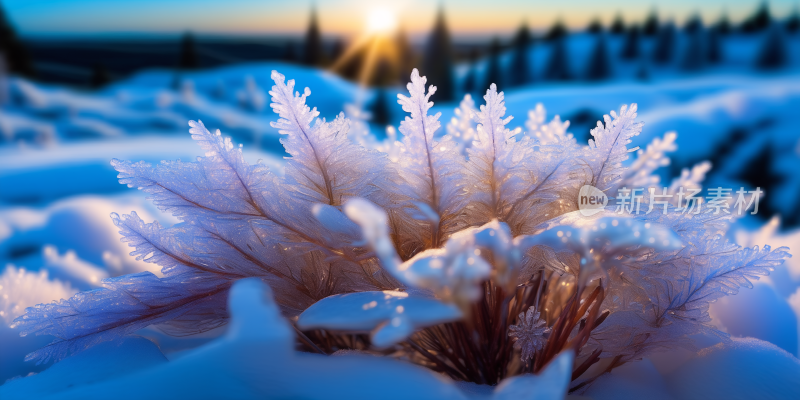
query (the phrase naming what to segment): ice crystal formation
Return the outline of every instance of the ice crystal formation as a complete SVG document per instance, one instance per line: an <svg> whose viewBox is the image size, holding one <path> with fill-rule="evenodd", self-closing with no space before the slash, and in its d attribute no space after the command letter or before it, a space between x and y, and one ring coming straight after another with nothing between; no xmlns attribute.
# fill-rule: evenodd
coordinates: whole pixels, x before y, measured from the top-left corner
<svg viewBox="0 0 800 400"><path fill-rule="evenodd" d="M269 93L287 156L284 175L245 162L240 147L198 122L190 122L192 137L205 153L194 162L166 161L156 164L113 160L122 184L145 191L159 208L182 220L171 228L143 221L136 213L111 217L136 258L161 265L162 277L146 272L103 280L103 288L82 292L69 299L30 308L14 322L23 334L54 335L57 340L27 357L39 361L56 360L154 324L176 336L203 332L228 322L225 300L234 281L256 276L270 286L284 316L292 322L297 349L330 354L340 350L358 350L404 359L463 381L492 385L509 376L539 372L565 350L575 353L571 390L589 385L596 376L654 351L678 347L697 348L692 337L709 336L730 340L710 325L709 303L746 287L789 257L786 248L742 248L724 238L730 216L674 212L616 216L610 208L589 218L577 212L578 191L586 184L610 194L618 188L657 183L654 171L667 162L665 153L675 149L671 133L641 152L628 169L629 143L642 130L634 104L611 113L591 131L589 145L579 145L558 117L546 123L544 107L535 107L523 129L509 129L503 94L491 85L477 110L467 97L443 134L439 134L439 114L430 113L434 91L415 70L399 103L408 115L399 127L403 141L379 142L364 135L364 121L355 121L356 137L347 136L351 125L343 114L328 122L306 104L310 91L295 92L295 82L273 71L274 85ZM702 164L677 179L672 186L699 186L708 165ZM603 359L602 368L589 369Z"/></svg>
<svg viewBox="0 0 800 400"><path fill-rule="evenodd" d="M546 322L540 318L540 312L536 310L533 305L525 312L519 314L517 325L510 325L508 335L514 339L514 348L521 351L521 360L526 362L534 357L536 351L540 351L544 346L546 342L544 335L549 333L550 329L545 326Z"/></svg>

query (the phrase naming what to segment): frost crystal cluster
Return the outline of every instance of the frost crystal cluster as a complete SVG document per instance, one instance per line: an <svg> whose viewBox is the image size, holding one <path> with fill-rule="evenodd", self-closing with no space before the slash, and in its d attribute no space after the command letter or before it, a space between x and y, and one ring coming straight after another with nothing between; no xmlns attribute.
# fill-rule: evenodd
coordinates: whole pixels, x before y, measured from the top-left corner
<svg viewBox="0 0 800 400"><path fill-rule="evenodd" d="M509 331L508 335L514 339L514 348L521 351L521 361L527 361L533 358L535 352L541 350L546 343L544 335L550 332L550 328L545 326L546 322L540 318L540 312L532 306L525 312L518 315L518 324L509 326Z"/></svg>
<svg viewBox="0 0 800 400"><path fill-rule="evenodd" d="M459 380L493 385L510 376L540 372L565 351L574 354L571 390L587 387L597 375L661 349L697 346L692 338L710 335L730 340L710 325L709 303L746 287L789 257L786 248L743 248L724 239L730 216L673 212L617 216L610 208L588 218L577 211L579 189L588 184L607 194L619 188L658 182L653 171L666 164L665 152L675 150L672 133L639 153L630 170L623 165L633 150L626 147L642 128L633 105L611 113L591 131L589 145L579 145L558 117L546 123L544 107L533 108L525 129L510 129L503 94L492 84L478 109L468 97L441 135L439 114L431 114L433 88L416 70L398 104L409 114L399 126L402 142L379 142L365 135L363 120L354 125L342 114L328 122L306 103L311 91L295 92L295 83L274 71L270 106L279 117L275 124L288 154L283 175L244 161L240 147L198 122L190 122L192 136L205 153L194 162L166 161L156 164L113 160L121 183L145 191L158 207L183 221L170 227L143 221L135 214L111 216L135 257L162 266L162 277L146 272L103 280L103 288L79 293L67 300L33 307L15 321L22 334L54 335L57 340L28 356L35 361L56 360L154 324L176 336L206 331L227 323L226 297L234 282L254 276L270 286L282 313L292 323L297 349L329 354L342 350L366 351L419 364ZM708 165L684 173L675 184L699 186ZM589 369L603 359L602 368Z"/></svg>

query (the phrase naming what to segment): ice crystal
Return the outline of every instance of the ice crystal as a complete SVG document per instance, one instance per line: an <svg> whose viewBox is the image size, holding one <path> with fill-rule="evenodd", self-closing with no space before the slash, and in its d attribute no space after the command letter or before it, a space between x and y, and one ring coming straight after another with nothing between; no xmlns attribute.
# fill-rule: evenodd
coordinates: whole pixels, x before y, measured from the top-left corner
<svg viewBox="0 0 800 400"><path fill-rule="evenodd" d="M254 276L269 285L283 314L293 320L296 344L305 350L331 354L340 350L378 350L466 381L495 385L506 377L543 370L566 351L576 354L571 376L588 384L597 376L591 366L604 359L607 371L654 351L679 347L696 348L698 336L713 335L729 340L709 323L708 304L748 286L788 258L787 248L741 247L725 239L729 215L676 213L673 205L663 205L668 212L620 216L610 207L589 218L578 213L578 192L587 184L609 194L624 185L658 183L656 169L668 164L666 153L675 150L672 133L640 151L629 169L624 164L633 150L627 146L642 130L635 104L610 113L592 130L588 146L580 146L557 116L547 123L542 105L530 112L526 132L510 127L503 93L491 84L478 109L466 98L444 136L437 135L440 114L429 115L435 89L414 69L407 95L398 95L398 102L409 115L400 124L401 142L392 129L382 144L366 136L365 116L349 108L353 123L342 114L327 122L306 104L311 90L295 91L295 83L274 71L271 103L288 157L283 176L244 161L240 147L192 120L190 132L205 154L194 162L166 161L155 165L114 160L121 183L145 191L159 208L182 220L171 228L143 221L136 213L111 216L135 258L162 266L162 277L148 272L106 279L100 287L56 303L36 305L14 321L23 334L50 334L58 339L28 357L38 361L61 358L154 324L172 334L199 333L228 323L225 299L234 282ZM674 181L670 190L680 186L699 187L709 164L700 164ZM518 362L515 345L527 363Z"/></svg>
<svg viewBox="0 0 800 400"><path fill-rule="evenodd" d="M550 329L546 325L546 321L540 319L540 312L533 306L526 311L519 314L517 325L510 325L508 329L508 336L513 338L514 342L514 348L521 351L521 361L526 362L533 358L535 352L541 350L546 343L545 335L550 333Z"/></svg>

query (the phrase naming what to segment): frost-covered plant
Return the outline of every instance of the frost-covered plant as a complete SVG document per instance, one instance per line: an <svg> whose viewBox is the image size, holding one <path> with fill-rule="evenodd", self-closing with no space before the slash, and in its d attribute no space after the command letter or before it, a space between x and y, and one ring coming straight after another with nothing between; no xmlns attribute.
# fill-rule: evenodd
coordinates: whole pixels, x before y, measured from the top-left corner
<svg viewBox="0 0 800 400"><path fill-rule="evenodd" d="M344 114L328 122L306 105L309 89L297 94L292 81L273 71L272 105L287 153L284 176L276 175L261 164L249 165L229 139L209 132L200 122L190 122L191 134L206 154L193 162L172 161L155 165L113 160L121 182L147 192L157 206L183 220L172 228L142 221L136 214L111 217L137 258L161 265L163 277L144 272L105 280L104 288L80 293L68 300L36 306L15 321L24 334L50 334L58 339L27 357L39 361L59 358L154 324L175 335L203 332L227 322L225 298L234 281L255 276L269 284L284 314L293 321L298 347L327 354L344 349L365 350L409 360L461 380L493 385L506 377L540 370L564 351L574 352L573 390L586 385L599 374L659 349L695 346L690 336L709 334L729 340L709 324L708 303L746 287L787 258L786 248L742 248L724 239L727 218L710 212L695 214L669 212L621 216L608 210L587 218L576 211L579 189L586 184L608 193L626 182L653 183L652 171L665 164L664 152L674 150L672 135L641 152L634 171L624 167L630 142L641 130L634 105L610 113L594 128L588 146L580 146L558 118L545 125L541 106L532 112L527 132L509 128L503 94L491 84L478 111L465 101L447 136L437 136L440 114L429 114L435 89L414 71L406 95L397 96L408 117L401 123L402 143L375 144L393 155L350 141ZM686 175L681 180L699 185L703 167ZM475 140L467 147L457 140L473 135ZM602 359L602 369L588 369ZM462 120L468 114L475 124Z"/></svg>

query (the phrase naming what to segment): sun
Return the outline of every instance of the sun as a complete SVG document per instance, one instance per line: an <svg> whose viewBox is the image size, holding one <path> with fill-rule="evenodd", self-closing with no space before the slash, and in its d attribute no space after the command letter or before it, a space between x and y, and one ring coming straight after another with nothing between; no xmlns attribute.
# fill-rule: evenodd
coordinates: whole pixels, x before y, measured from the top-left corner
<svg viewBox="0 0 800 400"><path fill-rule="evenodd" d="M377 8L370 11L367 16L367 31L370 33L385 33L393 31L395 29L397 22L394 14L389 10L381 8Z"/></svg>

